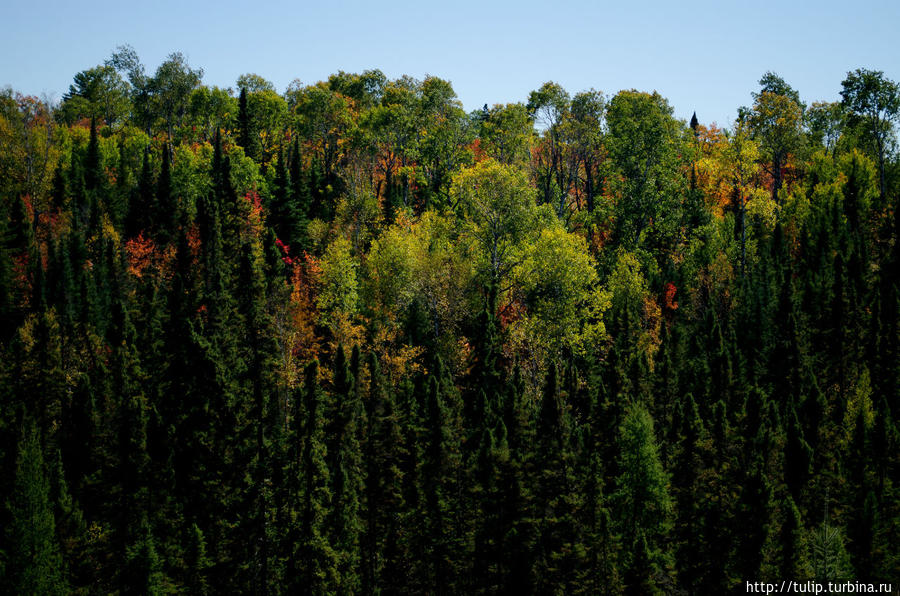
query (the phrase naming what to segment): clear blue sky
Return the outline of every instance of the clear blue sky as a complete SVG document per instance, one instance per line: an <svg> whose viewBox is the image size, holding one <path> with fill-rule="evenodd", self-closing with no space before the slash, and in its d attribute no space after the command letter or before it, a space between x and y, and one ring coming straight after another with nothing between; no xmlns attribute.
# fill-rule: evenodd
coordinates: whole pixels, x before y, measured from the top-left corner
<svg viewBox="0 0 900 596"><path fill-rule="evenodd" d="M467 111L488 104L527 100L527 93L553 79L572 93L592 87L610 94L622 89L656 90L669 99L678 117L689 118L694 109L703 123L730 124L738 106L749 104L759 78L767 69L777 72L799 91L804 101L836 100L846 71L860 67L881 70L892 80L900 80L900 0L778 2L622 0L615 3L583 0L531 1L387 1L171 2L73 1L5 2L0 30L0 84L25 93L61 97L76 72L102 63L119 44L131 43L151 73L170 52L183 51L192 66L204 68L206 85L233 86L238 75L252 71L274 82L280 92L295 78L311 84L338 70L353 72L379 67L390 79L405 74L420 78L428 74L451 80Z"/></svg>

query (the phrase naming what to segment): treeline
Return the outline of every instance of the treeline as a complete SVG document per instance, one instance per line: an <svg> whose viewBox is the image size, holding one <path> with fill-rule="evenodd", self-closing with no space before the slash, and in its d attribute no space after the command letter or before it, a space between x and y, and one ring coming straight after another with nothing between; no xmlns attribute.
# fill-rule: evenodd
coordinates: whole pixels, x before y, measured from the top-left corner
<svg viewBox="0 0 900 596"><path fill-rule="evenodd" d="M104 64L79 73L59 106L8 91L0 95L0 437L0 591L21 594L90 593L206 594L503 593L675 594L722 593L763 579L897 581L900 526L898 423L900 416L900 182L894 125L900 111L899 87L875 70L847 73L838 103L805 103L783 79L769 72L729 130L678 120L659 93L570 93L549 82L521 102L465 113L447 80L340 73L312 86L294 82L283 95L257 74L239 77L236 91L202 85L202 72L174 53L151 76L127 46Z"/></svg>

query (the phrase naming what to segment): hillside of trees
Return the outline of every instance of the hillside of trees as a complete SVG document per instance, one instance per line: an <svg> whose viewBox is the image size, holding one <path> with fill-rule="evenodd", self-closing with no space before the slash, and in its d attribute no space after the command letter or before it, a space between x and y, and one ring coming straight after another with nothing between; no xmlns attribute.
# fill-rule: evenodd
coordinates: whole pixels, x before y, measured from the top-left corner
<svg viewBox="0 0 900 596"><path fill-rule="evenodd" d="M808 103L781 76L766 72L728 128L681 121L658 92L568 92L548 81L521 102L465 112L449 82L436 77L388 79L382 72L338 73L317 84L292 83L282 95L258 74L242 75L231 90L202 84L202 72L176 52L151 73L127 45L102 64L79 73L56 105L8 89L0 93L0 510L0 593L19 594L722 594L759 580L900 581L900 168L895 135L900 89L880 72L860 68L834 84L841 101Z"/></svg>

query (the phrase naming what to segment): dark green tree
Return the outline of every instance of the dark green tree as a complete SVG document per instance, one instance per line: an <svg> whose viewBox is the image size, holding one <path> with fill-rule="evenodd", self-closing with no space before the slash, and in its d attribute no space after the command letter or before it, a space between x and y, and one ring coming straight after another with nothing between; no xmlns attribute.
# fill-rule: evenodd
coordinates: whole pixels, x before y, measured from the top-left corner
<svg viewBox="0 0 900 596"><path fill-rule="evenodd" d="M16 468L12 493L9 508L11 523L8 530L11 548L7 570L8 588L11 593L30 595L65 594L68 590L62 559L56 536L54 512L50 500L50 487L42 453L40 433L34 421L29 419L24 423L16 460Z"/></svg>

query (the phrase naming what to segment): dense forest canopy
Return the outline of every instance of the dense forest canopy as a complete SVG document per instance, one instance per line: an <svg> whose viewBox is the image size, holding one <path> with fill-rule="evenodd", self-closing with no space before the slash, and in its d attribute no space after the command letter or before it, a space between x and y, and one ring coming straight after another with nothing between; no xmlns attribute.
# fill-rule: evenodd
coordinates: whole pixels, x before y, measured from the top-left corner
<svg viewBox="0 0 900 596"><path fill-rule="evenodd" d="M295 80L283 94L258 74L240 75L233 90L203 85L203 71L175 52L152 73L127 45L103 64L77 73L59 106L8 90L0 92L0 461L0 591L21 594L684 593L722 593L759 579L900 581L900 351L900 174L896 138L900 89L880 72L859 68L839 83L841 101L805 104L787 81L768 71L728 129L678 120L660 93L570 91L548 81L520 102L465 112L450 83L437 77L388 79L380 70L337 74L310 86Z"/></svg>

